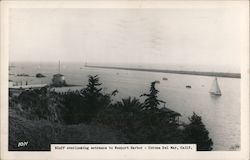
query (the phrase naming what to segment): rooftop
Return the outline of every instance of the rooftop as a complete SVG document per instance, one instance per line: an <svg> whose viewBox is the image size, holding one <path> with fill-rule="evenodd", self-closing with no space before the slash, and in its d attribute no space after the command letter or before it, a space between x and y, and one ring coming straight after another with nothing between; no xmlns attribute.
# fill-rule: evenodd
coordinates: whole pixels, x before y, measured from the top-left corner
<svg viewBox="0 0 250 160"><path fill-rule="evenodd" d="M52 76L65 76L59 73Z"/></svg>

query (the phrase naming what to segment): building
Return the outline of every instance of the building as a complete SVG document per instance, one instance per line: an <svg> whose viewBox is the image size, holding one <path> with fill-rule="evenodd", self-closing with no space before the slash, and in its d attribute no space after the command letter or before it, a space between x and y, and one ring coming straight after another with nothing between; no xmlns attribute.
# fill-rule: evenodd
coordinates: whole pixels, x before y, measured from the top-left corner
<svg viewBox="0 0 250 160"><path fill-rule="evenodd" d="M60 74L60 73L53 75L52 82L52 86L57 87L61 87L66 85L65 79L64 75Z"/></svg>
<svg viewBox="0 0 250 160"><path fill-rule="evenodd" d="M58 69L58 73L54 75L53 74L52 82L52 86L55 87L61 87L66 85L66 83L64 75L63 76L60 72L60 60L59 62Z"/></svg>

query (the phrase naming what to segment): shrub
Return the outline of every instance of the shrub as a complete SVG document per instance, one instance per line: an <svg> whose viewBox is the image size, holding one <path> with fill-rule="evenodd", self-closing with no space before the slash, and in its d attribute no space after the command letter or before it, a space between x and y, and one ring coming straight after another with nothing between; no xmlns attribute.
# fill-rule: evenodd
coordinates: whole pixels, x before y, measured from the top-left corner
<svg viewBox="0 0 250 160"><path fill-rule="evenodd" d="M37 120L33 121L25 119L19 116L15 115L11 112L12 113L9 117L9 150L12 151L19 151L17 150L23 151L27 150L28 151L50 151L50 144L73 144L77 143L86 144L93 143L97 144L101 144L108 143L106 144L120 143L124 143L127 141L123 134L106 126L101 126L81 124L75 125L64 125L57 123L53 123L49 121L45 120ZM28 142L28 146L18 147L18 142Z"/></svg>
<svg viewBox="0 0 250 160"><path fill-rule="evenodd" d="M13 97L9 103L10 103L10 108L12 108L12 111L16 111L16 114L21 115L26 118L28 119L35 120L48 120L54 122L61 122L62 120L62 116L63 106L61 103L61 98L57 93L48 91L47 88L42 88L40 89L30 90L22 92L18 97Z"/></svg>
<svg viewBox="0 0 250 160"><path fill-rule="evenodd" d="M207 129L206 129L204 124L203 124L201 116L199 116L195 113L194 112L190 119L189 117L190 124L189 124L185 127L184 134L185 135L184 142L190 144L197 144L197 150L202 151L208 151L212 150L213 141L209 138L209 133Z"/></svg>

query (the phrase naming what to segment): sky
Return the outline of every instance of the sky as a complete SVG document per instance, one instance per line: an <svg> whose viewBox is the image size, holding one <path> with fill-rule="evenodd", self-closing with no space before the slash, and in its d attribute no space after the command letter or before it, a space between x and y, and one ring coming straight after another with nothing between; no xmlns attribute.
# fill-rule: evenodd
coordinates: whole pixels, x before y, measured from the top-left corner
<svg viewBox="0 0 250 160"><path fill-rule="evenodd" d="M9 57L10 61L54 62L59 60L67 62L77 62L101 64L122 64L127 65L131 64L144 65L156 64L161 65L170 65L217 66L223 66L229 68L240 68L240 64L242 48L242 42L244 39L244 32L242 32L245 23L242 17L242 12L236 8L184 9L173 8L163 9L88 9L11 9L10 14L10 53Z"/></svg>

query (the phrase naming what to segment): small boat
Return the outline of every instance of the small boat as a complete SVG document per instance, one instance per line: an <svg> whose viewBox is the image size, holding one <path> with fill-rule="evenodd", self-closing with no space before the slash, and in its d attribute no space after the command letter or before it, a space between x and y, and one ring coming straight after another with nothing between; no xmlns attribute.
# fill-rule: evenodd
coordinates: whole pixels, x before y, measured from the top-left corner
<svg viewBox="0 0 250 160"><path fill-rule="evenodd" d="M155 83L160 83L160 81L158 80L156 80Z"/></svg>
<svg viewBox="0 0 250 160"><path fill-rule="evenodd" d="M46 76L40 73L37 73L36 76L37 78L41 78L46 77Z"/></svg>
<svg viewBox="0 0 250 160"><path fill-rule="evenodd" d="M168 78L163 77L162 80L168 80Z"/></svg>
<svg viewBox="0 0 250 160"><path fill-rule="evenodd" d="M210 90L210 94L218 96L221 96L222 94L220 89L219 86L218 81L216 76L213 82L212 86Z"/></svg>
<svg viewBox="0 0 250 160"><path fill-rule="evenodd" d="M186 85L186 88L193 88L189 85Z"/></svg>
<svg viewBox="0 0 250 160"><path fill-rule="evenodd" d="M17 76L20 76L29 77L29 75L24 73L20 74L17 74Z"/></svg>

